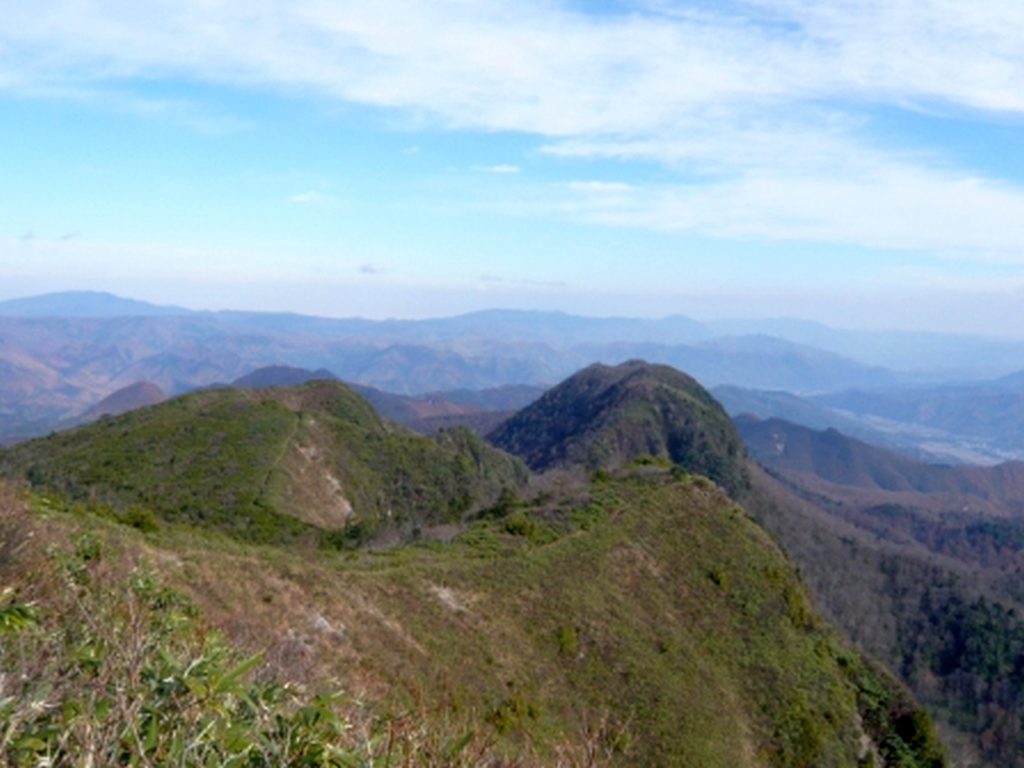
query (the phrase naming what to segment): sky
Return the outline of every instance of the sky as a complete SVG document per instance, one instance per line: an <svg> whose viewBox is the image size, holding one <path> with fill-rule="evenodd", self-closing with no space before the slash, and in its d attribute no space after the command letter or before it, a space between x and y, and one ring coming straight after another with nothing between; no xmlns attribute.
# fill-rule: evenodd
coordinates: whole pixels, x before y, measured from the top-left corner
<svg viewBox="0 0 1024 768"><path fill-rule="evenodd" d="M1017 0L515 0L37 0L0 2L0 300L62 290L101 290L163 304L377 318L446 316L487 308L555 309L590 316L796 317L856 328L908 328L1024 336L1024 5Z"/></svg>

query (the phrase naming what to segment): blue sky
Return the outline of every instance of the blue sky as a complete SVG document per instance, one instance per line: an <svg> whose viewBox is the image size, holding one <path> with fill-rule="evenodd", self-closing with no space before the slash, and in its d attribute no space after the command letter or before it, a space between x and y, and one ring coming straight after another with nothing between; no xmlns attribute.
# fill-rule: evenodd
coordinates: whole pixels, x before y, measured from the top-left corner
<svg viewBox="0 0 1024 768"><path fill-rule="evenodd" d="M331 0L97 0L43 0L0 6L0 299L58 290L91 289L191 307L284 310L336 316L425 317L496 307L559 309L588 315L797 316L849 327L895 327L1024 335L1024 6L1014 0L951 3L944 0L758 0L730 2L539 0L377 0L370 4Z"/></svg>

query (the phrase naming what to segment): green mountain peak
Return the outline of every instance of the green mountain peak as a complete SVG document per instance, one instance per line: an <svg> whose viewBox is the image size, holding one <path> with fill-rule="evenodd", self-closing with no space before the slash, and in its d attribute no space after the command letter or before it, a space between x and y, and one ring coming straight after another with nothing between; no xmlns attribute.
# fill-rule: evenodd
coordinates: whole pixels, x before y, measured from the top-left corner
<svg viewBox="0 0 1024 768"><path fill-rule="evenodd" d="M531 468L538 471L578 464L595 469L614 470L639 457L664 458L688 471L705 475L735 494L747 486L743 444L725 411L696 380L670 367L631 360L618 366L592 365L559 384L487 435L496 446L522 458Z"/></svg>
<svg viewBox="0 0 1024 768"><path fill-rule="evenodd" d="M34 487L64 494L70 498L107 504L117 511L140 505L164 521L214 527L246 540L269 542L322 537L323 532L345 529L363 539L386 525L406 535L423 526L458 521L464 514L493 502L502 489L520 485L526 469L465 431L426 438L382 420L365 400L341 382L319 380L296 386L258 389L218 389L188 394L160 404L18 445L0 454L0 469L7 477L27 479Z"/></svg>

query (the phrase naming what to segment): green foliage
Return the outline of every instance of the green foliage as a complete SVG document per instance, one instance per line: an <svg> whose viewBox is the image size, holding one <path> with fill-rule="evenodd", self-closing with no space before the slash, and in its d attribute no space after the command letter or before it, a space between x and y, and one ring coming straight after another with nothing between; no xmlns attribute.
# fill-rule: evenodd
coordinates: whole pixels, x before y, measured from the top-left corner
<svg viewBox="0 0 1024 768"><path fill-rule="evenodd" d="M626 463L626 467L647 467L665 469L672 469L674 465L669 457L661 456L641 455L634 458Z"/></svg>
<svg viewBox="0 0 1024 768"><path fill-rule="evenodd" d="M522 463L496 450L465 429L444 430L429 439L381 421L367 403L341 383L320 381L300 386L260 390L216 390L190 394L156 406L21 444L0 455L0 474L27 479L35 489L54 494L149 533L157 531L161 520L220 531L247 542L275 544L317 540L327 531L358 521L360 543L384 528L406 532L422 526L457 521L470 512L492 503L502 490L523 484L528 472ZM354 520L340 516L339 495L350 505ZM325 546L336 547L339 537L329 533Z"/></svg>
<svg viewBox="0 0 1024 768"><path fill-rule="evenodd" d="M506 532L514 536L520 536L529 538L536 534L538 527L537 523L529 515L522 513L516 513L504 521L503 527Z"/></svg>
<svg viewBox="0 0 1024 768"><path fill-rule="evenodd" d="M579 650L579 644L578 635L575 627L568 625L559 625L557 632L557 640L559 648L559 652L563 655L571 657L576 656Z"/></svg>
<svg viewBox="0 0 1024 768"><path fill-rule="evenodd" d="M347 524L342 528L326 531L320 535L319 544L321 548L331 550L355 549L366 543L373 531L368 521L355 521Z"/></svg>
<svg viewBox="0 0 1024 768"><path fill-rule="evenodd" d="M536 705L528 700L520 693L511 691L509 696L502 701L490 714L487 719L495 728L499 734L507 736L515 730L523 732L528 731L533 723L539 718L539 711Z"/></svg>
<svg viewBox="0 0 1024 768"><path fill-rule="evenodd" d="M945 752L935 733L930 717L895 680L889 672L862 657L842 653L839 657L839 662L849 678L857 687L857 703L866 729L871 735L886 765L905 766L909 768L945 768L948 764Z"/></svg>
<svg viewBox="0 0 1024 768"><path fill-rule="evenodd" d="M728 591L730 583L729 571L719 567L713 567L708 574L709 579L717 586L723 590Z"/></svg>
<svg viewBox="0 0 1024 768"><path fill-rule="evenodd" d="M470 550L475 556L484 557L491 557L496 556L502 552L504 548L493 525L481 522L477 522L470 525L465 529L454 539L455 543Z"/></svg>
<svg viewBox="0 0 1024 768"><path fill-rule="evenodd" d="M295 416L279 403L269 400L250 402L223 390L195 394L24 444L3 456L2 469L9 475L22 474L37 488L49 490L74 501L105 504L129 518L128 524L150 527L142 508L168 521L204 525L253 541L280 541L298 537L305 528L299 521L276 512L267 502L264 486L278 454L295 425Z"/></svg>
<svg viewBox="0 0 1024 768"><path fill-rule="evenodd" d="M982 597L970 598L954 585L929 585L920 597L919 609L905 618L901 625L900 642L904 663L902 671L910 680L919 681L926 701L940 707L955 725L969 732L988 734L983 750L988 759L1010 765L1024 765L1024 662L1024 624L1015 612Z"/></svg>
<svg viewBox="0 0 1024 768"><path fill-rule="evenodd" d="M879 718L869 733L881 756L903 749L920 768L933 764L918 759L937 744L934 739L908 743L893 728L901 702L909 701L897 683L862 666L856 676L847 668L860 658L842 646L815 616L792 569L752 521L701 478L673 482L667 473L642 479L628 473L600 484L586 508L590 527L566 528L558 538L544 545L522 542L533 520L528 505L501 519L476 521L446 550L420 554L412 571L373 579L374 593L389 595L384 611L402 619L432 660L425 669L408 660L405 673L430 686L428 669L442 669L446 686L459 688L462 705L482 708L504 739L541 744L569 728L565 713L611 713L607 755L622 764L728 766L861 766L861 722L869 710L859 705L860 687L869 683L877 689ZM415 585L444 583L451 594L474 593L479 601L454 614Z"/></svg>
<svg viewBox="0 0 1024 768"><path fill-rule="evenodd" d="M14 633L36 623L37 611L31 603L18 602L14 600L15 589L8 587L0 591L0 632Z"/></svg>
<svg viewBox="0 0 1024 768"><path fill-rule="evenodd" d="M573 508L568 517L570 523L573 528L586 531L599 524L607 518L607 508L604 504L593 502L580 507Z"/></svg>
<svg viewBox="0 0 1024 768"><path fill-rule="evenodd" d="M533 751L554 763L567 734L586 734L586 750L618 764L853 768L867 761L865 735L885 764L932 768L945 765L928 721L900 687L841 644L812 610L797 575L770 538L719 487L735 492L747 482L735 434L706 392L677 373L634 365L590 372L604 394L587 404L574 396L562 402L582 432L552 441L554 410L521 431L571 462L600 456L594 483L561 499L515 492L523 466L458 430L426 439L382 423L342 386L323 383L271 392L203 393L62 437L28 444L0 457L6 469L77 500L79 532L51 553L67 602L42 604L38 626L22 626L0 650L0 679L29 681L2 701L14 702L3 726L7 761L27 765L59 754L66 763L91 753L97 763L282 765L394 763L395 718L377 718L329 690L304 691L273 681L260 656L242 654L203 627L190 603L139 566L116 574L120 546L159 548L194 522L252 542L307 542L301 549L211 548L182 567L179 578L203 584L220 610L269 614L306 622L314 606L335 605L345 625L316 647L339 671L388 690L387 710L418 711L427 696L468 714L455 736L425 736L401 754L424 764L458 764L476 732L494 733L498 754L517 756ZM307 499L295 477L324 478L354 509L329 531L296 518ZM409 537L432 523L471 520L453 540L372 553L316 551L352 548L388 531ZM213 583L256 577L259 567L273 568L259 592L233 582L222 596Z"/></svg>
<svg viewBox="0 0 1024 768"><path fill-rule="evenodd" d="M124 513L118 516L119 522L142 531L144 533L152 533L159 530L159 524L155 515L150 509L136 505L132 505Z"/></svg>
<svg viewBox="0 0 1024 768"><path fill-rule="evenodd" d="M243 654L204 627L194 606L144 566L125 564L122 548L143 538L114 520L57 511L47 499L35 503L52 520L74 520L75 530L64 543L47 545L48 561L60 584L39 607L38 625L22 627L0 646L0 679L24 682L3 694L3 758L11 765L73 764L91 754L96 764L303 765L484 764L483 754L522 755L537 750L541 765L562 759L566 734L580 733L584 752L575 764L693 764L711 767L751 766L858 765L859 716L883 755L919 756L932 747L926 719L899 720L914 709L893 704L893 685L862 673L877 692L875 709L859 703L867 684L848 671L856 658L815 622L793 622L793 594L802 594L795 575L761 531L699 477L676 483L666 474L642 479L627 474L591 490L588 529L566 527L547 544L507 532L506 524L521 517L528 531L550 525L527 503L505 518L475 521L450 547L397 549L385 557L315 563L308 552L287 561L281 573L303 566L338 588L332 600L359 593L358 605L372 596L370 616L395 617L346 648L362 648L358 667L394 682L385 711L410 711L402 690L448 690L467 719L452 730L445 717L379 716L329 688L311 690L274 682L261 655ZM394 631L423 650L387 655ZM726 590L707 577L718 572Z"/></svg>
<svg viewBox="0 0 1024 768"><path fill-rule="evenodd" d="M707 476L734 494L749 487L749 477L741 460L744 454L741 441L725 411L695 380L668 367L634 361L613 367L595 365L580 371L502 424L489 437L498 446L520 457L535 471L580 464L600 473L630 465L669 469L672 465Z"/></svg>
<svg viewBox="0 0 1024 768"><path fill-rule="evenodd" d="M510 535L524 538L533 544L540 545L549 543L559 538L565 532L558 526L540 521L528 512L524 511L519 511L504 519L502 526L504 532Z"/></svg>
<svg viewBox="0 0 1024 768"><path fill-rule="evenodd" d="M506 487L502 489L497 499L493 505L488 508L481 511L478 516L483 519L500 519L508 517L518 510L522 508L523 504L516 494L510 489Z"/></svg>

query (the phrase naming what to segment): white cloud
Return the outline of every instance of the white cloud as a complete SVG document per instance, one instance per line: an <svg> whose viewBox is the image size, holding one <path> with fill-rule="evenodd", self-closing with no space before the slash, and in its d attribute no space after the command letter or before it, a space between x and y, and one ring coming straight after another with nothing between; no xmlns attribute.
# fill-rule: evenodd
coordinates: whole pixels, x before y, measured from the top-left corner
<svg viewBox="0 0 1024 768"><path fill-rule="evenodd" d="M484 166L474 166L473 170L486 173L504 175L518 174L521 170L519 166L507 164L498 164L500 165Z"/></svg>
<svg viewBox="0 0 1024 768"><path fill-rule="evenodd" d="M381 1L363 4L302 0L287 4L266 0L160 0L142 5L124 0L85 4L71 0L41 0L28 5L8 4L0 14L0 35L5 51L0 70L46 83L182 74L225 82L311 87L344 99L384 106L423 109L450 124L489 129L521 130L553 136L665 130L681 120L736 105L776 105L852 94L897 104L933 99L975 108L1024 111L1024 55L1018 42L1024 37L1024 12L1017 4L1000 0L979 0L968 5L939 0L852 0L840 4L801 0L762 0L748 4L761 12L744 18L689 11L679 2L675 14L587 17L539 0L509 5L498 0Z"/></svg>
<svg viewBox="0 0 1024 768"><path fill-rule="evenodd" d="M874 248L931 250L1024 264L1024 195L1016 188L983 179L949 175L910 166L890 164L869 168L857 177L840 178L771 172L751 174L707 184L669 184L637 190L627 195L616 189L570 188L578 193L560 202L564 214L597 223L665 230L683 230L720 237L753 240L795 240L854 244Z"/></svg>
<svg viewBox="0 0 1024 768"><path fill-rule="evenodd" d="M559 203L567 214L606 224L693 232L729 238L849 243L874 248L958 251L961 258L1009 260L1024 264L1024 188L954 166L932 152L889 151L858 140L857 121L841 114L816 110L816 121L762 120L754 125L723 123L692 126L687 134L602 139L583 137L552 142L543 151L556 156L661 162L677 170L679 180L625 190L610 186L570 184L571 195Z"/></svg>
<svg viewBox="0 0 1024 768"><path fill-rule="evenodd" d="M294 195L289 198L290 201L301 204L306 204L316 202L320 200L320 195L316 192L311 190L306 192Z"/></svg>
<svg viewBox="0 0 1024 768"><path fill-rule="evenodd" d="M857 91L896 103L918 99L933 99L971 108L1016 112L1024 110L1024 90L1020 86L1024 57L1020 43L1024 32L1024 6L1010 0L982 0L972 3L959 3L948 0L846 0L841 3L824 3L811 0L755 0L751 3L800 26L801 37L819 47L824 61L835 65L821 79L831 94L841 90Z"/></svg>
<svg viewBox="0 0 1024 768"><path fill-rule="evenodd" d="M134 78L187 77L248 86L311 90L339 100L409 111L442 127L489 131L519 131L543 137L546 153L564 157L654 161L678 172L680 183L635 189L609 182L570 183L561 204L568 215L633 226L694 230L723 236L836 240L874 246L1012 252L1023 239L1024 190L951 167L939 157L908 154L867 141L862 124L872 106L1024 115L1024 5L1012 0L843 0L750 0L700 12L681 0L651 0L653 12L591 18L548 0L429 0L339 4L333 0L177 0L80 2L76 0L7 3L0 12L0 88L84 90ZM141 108L189 113L186 106L145 102ZM476 170L515 172L516 166L500 165ZM311 203L313 192L290 199Z"/></svg>
<svg viewBox="0 0 1024 768"><path fill-rule="evenodd" d="M636 186L620 182L592 181L573 181L565 185L571 190L590 193L629 193L637 190Z"/></svg>

